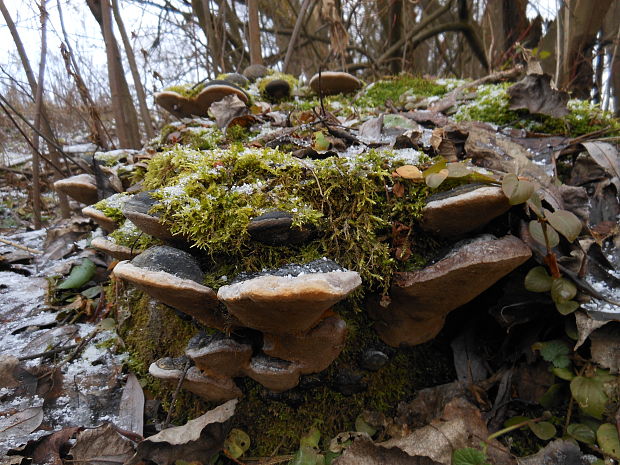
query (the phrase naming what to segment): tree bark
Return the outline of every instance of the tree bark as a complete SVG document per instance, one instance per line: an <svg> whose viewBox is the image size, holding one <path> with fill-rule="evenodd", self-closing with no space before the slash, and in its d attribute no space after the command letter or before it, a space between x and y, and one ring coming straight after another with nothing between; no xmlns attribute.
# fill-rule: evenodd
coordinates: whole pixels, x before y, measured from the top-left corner
<svg viewBox="0 0 620 465"><path fill-rule="evenodd" d="M0 9L10 31L19 54L21 62L28 80L32 96L36 96L38 91L38 85L21 39L13 21L4 3L4 0L0 0ZM42 95L41 106L41 115L42 131L49 140L56 140L56 139L48 119ZM70 218L70 213L69 203L65 194L58 193L59 203L62 218ZM51 161L60 167L60 156L58 152L52 145L48 144ZM61 175L57 174L54 179L62 179Z"/></svg>
<svg viewBox="0 0 620 465"><path fill-rule="evenodd" d="M248 6L248 16L249 14L248 22L249 38L250 62L252 65L257 64L263 64L259 23L258 0L247 0Z"/></svg>
<svg viewBox="0 0 620 465"><path fill-rule="evenodd" d="M135 87L142 119L145 131L149 139L155 138L155 133L150 114L146 101L146 95L140 77L133 50L122 19L118 6L118 0L112 0L112 5L115 19L122 39Z"/></svg>
<svg viewBox="0 0 620 465"><path fill-rule="evenodd" d="M132 99L124 73L118 45L113 33L111 11L109 0L86 0L93 15L99 24L105 42L109 83L112 100L112 106L115 117L116 131L120 145L124 148L141 148L137 114Z"/></svg>

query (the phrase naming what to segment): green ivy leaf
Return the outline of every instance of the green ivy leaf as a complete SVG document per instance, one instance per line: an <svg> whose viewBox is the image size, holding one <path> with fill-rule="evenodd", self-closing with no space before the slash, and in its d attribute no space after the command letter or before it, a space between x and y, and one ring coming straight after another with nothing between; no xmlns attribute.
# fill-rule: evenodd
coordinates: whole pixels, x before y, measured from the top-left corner
<svg viewBox="0 0 620 465"><path fill-rule="evenodd" d="M551 276L547 272L545 268L541 266L538 266L531 269L527 274L524 281L524 285L527 290L533 292L547 292L551 290L552 280Z"/></svg>
<svg viewBox="0 0 620 465"><path fill-rule="evenodd" d="M366 422L364 418L364 414L363 413L359 415L358 415L355 421L355 429L357 432L361 432L366 433L371 437L377 432L377 429L373 427Z"/></svg>
<svg viewBox="0 0 620 465"><path fill-rule="evenodd" d="M526 202L530 197L534 191L534 184L528 181L520 180L518 178L515 174L510 173L505 175L502 181L502 189L507 198L508 198L511 205L517 205Z"/></svg>
<svg viewBox="0 0 620 465"><path fill-rule="evenodd" d="M577 289L573 282L561 277L554 279L551 285L551 296L555 303L562 303L567 302L575 297L577 293Z"/></svg>
<svg viewBox="0 0 620 465"><path fill-rule="evenodd" d="M571 212L564 210L558 210L545 216L553 228L569 240L569 242L573 242L579 235L583 226L580 220Z"/></svg>
<svg viewBox="0 0 620 465"><path fill-rule="evenodd" d="M620 456L620 440L616 426L609 423L603 423L598 429L596 435L598 443L604 453L618 457Z"/></svg>
<svg viewBox="0 0 620 465"><path fill-rule="evenodd" d="M570 386L572 396L578 403L583 412L597 419L602 419L602 418L608 398L604 390L604 383L605 379L601 377L597 377L589 378L581 376L577 376L571 381Z"/></svg>
<svg viewBox="0 0 620 465"><path fill-rule="evenodd" d="M578 423L568 425L567 429L567 433L576 440L584 443L593 445L596 441L596 435L594 431L588 426L584 424Z"/></svg>
<svg viewBox="0 0 620 465"><path fill-rule="evenodd" d="M233 428L224 442L224 447L227 451L233 458L237 459L243 455L249 448L251 443L249 435L242 430L241 429Z"/></svg>
<svg viewBox="0 0 620 465"><path fill-rule="evenodd" d="M485 454L481 451L477 449L471 448L461 448L455 450L452 455L452 465L488 465L487 458Z"/></svg>
<svg viewBox="0 0 620 465"><path fill-rule="evenodd" d="M444 169L438 172L429 174L425 177L425 181L428 186L432 188L437 188L448 176L448 169Z"/></svg>
<svg viewBox="0 0 620 465"><path fill-rule="evenodd" d="M73 267L69 275L58 287L56 288L62 290L80 288L90 280L94 275L96 270L96 266L94 262L85 257L79 265Z"/></svg>
<svg viewBox="0 0 620 465"><path fill-rule="evenodd" d="M556 383L551 385L547 391L540 397L539 402L545 409L550 409L559 405L564 401L565 396L562 392L565 384Z"/></svg>
<svg viewBox="0 0 620 465"><path fill-rule="evenodd" d="M573 300L570 300L566 302L555 302L556 309L557 309L559 313L563 315L567 315L572 313L578 309L580 305L579 303Z"/></svg>
<svg viewBox="0 0 620 465"><path fill-rule="evenodd" d="M543 227L541 223L535 220L529 222L528 228L530 233L535 240L542 245L546 245L545 237L543 231ZM556 231L552 228L546 226L547 236L549 243L549 247L552 248L559 244L559 236Z"/></svg>
<svg viewBox="0 0 620 465"><path fill-rule="evenodd" d="M570 349L567 344L560 340L551 340L545 342L537 343L532 346L533 350L539 350L544 360L553 364L557 368L566 368L570 366L570 360L568 356Z"/></svg>
<svg viewBox="0 0 620 465"><path fill-rule="evenodd" d="M571 369L567 368L558 368L554 367L551 371L557 377L563 380L567 381L571 381L575 376L575 375Z"/></svg>
<svg viewBox="0 0 620 465"><path fill-rule="evenodd" d="M549 422L542 421L540 422L532 422L528 423L530 430L540 439L546 441L552 438L556 435L557 431L554 425Z"/></svg>

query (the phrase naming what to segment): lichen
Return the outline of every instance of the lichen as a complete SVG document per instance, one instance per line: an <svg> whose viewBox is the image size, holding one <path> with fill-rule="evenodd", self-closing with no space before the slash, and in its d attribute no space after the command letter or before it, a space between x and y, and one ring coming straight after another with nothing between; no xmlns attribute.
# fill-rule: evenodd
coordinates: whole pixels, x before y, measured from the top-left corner
<svg viewBox="0 0 620 465"><path fill-rule="evenodd" d="M540 114L532 114L525 110L510 110L507 90L513 83L502 83L500 84L488 84L478 86L475 99L468 103L459 105L454 118L458 121L481 121L493 123L502 126L509 126L535 132L573 136L583 135L596 131L607 129L609 134L620 134L620 121L614 118L611 113L601 110L598 106L586 101L571 99L568 103L569 114L562 119Z"/></svg>

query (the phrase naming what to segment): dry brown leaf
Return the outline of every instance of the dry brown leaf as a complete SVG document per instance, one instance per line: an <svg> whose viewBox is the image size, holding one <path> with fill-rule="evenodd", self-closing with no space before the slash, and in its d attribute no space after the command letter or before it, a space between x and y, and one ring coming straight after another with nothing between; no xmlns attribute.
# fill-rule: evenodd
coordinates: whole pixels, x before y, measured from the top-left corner
<svg viewBox="0 0 620 465"><path fill-rule="evenodd" d="M79 433L75 443L70 452L73 457L73 460L85 465L104 465L123 464L134 454L134 448L131 442L119 434L115 426L107 422L105 425L92 429L87 429Z"/></svg>
<svg viewBox="0 0 620 465"><path fill-rule="evenodd" d="M423 181L424 178L422 173L416 166L410 165L405 165L396 169L396 173L403 178L412 180L417 181Z"/></svg>

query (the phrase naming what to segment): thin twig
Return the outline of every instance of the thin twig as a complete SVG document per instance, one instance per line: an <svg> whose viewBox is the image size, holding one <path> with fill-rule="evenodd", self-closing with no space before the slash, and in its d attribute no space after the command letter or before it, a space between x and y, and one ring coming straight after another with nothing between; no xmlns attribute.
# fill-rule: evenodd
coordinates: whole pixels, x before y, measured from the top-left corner
<svg viewBox="0 0 620 465"><path fill-rule="evenodd" d="M173 408L175 404L183 382L190 367L190 360L187 360L184 367L181 377L180 377L173 395L171 400L171 404L164 422L163 427L166 428L169 426L171 418Z"/></svg>
<svg viewBox="0 0 620 465"><path fill-rule="evenodd" d="M48 356L72 350L79 346L77 344L73 345L60 347L43 352L31 355L20 357L18 357L18 360L21 361L31 360Z"/></svg>
<svg viewBox="0 0 620 465"><path fill-rule="evenodd" d="M1 242L19 249L35 254L43 254L44 252L24 246L8 240L6 239L0 238L0 242Z"/></svg>

